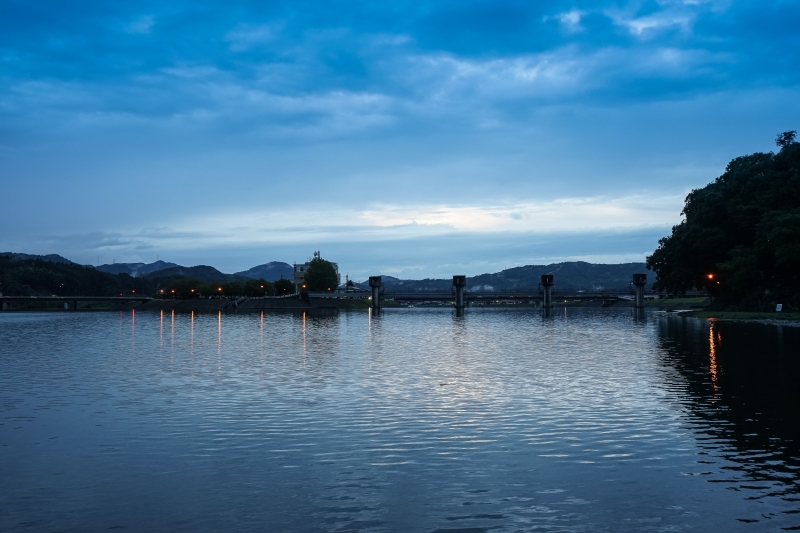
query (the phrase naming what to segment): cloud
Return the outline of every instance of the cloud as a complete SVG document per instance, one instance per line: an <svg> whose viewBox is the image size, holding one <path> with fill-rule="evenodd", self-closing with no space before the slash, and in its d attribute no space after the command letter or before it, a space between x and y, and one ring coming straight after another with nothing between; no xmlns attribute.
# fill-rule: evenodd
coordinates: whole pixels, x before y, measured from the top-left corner
<svg viewBox="0 0 800 533"><path fill-rule="evenodd" d="M547 21L553 19L558 20L563 30L570 34L584 31L585 29L581 24L581 20L586 12L575 9L569 11L560 13L554 16L545 16L542 20Z"/></svg>
<svg viewBox="0 0 800 533"><path fill-rule="evenodd" d="M546 202L531 201L504 205L411 205L374 204L363 209L339 208L323 205L306 205L294 208L225 212L176 219L163 226L140 229L125 229L122 224L114 232L41 235L37 239L51 243L60 242L62 246L76 246L81 242L84 249L120 255L133 249L186 250L239 246L272 245L314 245L321 242L335 244L380 241L399 241L410 242L449 235L514 234L544 235L564 232L631 231L646 227L668 227L675 223L682 204L682 197L633 196L618 198L567 198Z"/></svg>
<svg viewBox="0 0 800 533"><path fill-rule="evenodd" d="M615 23L626 28L633 34L639 36L645 36L658 31L674 28L688 32L691 28L693 17L686 15L660 13L654 15L630 18L618 15L611 15Z"/></svg>
<svg viewBox="0 0 800 533"><path fill-rule="evenodd" d="M155 23L155 17L152 15L143 15L130 22L126 27L126 32L134 34L149 34Z"/></svg>
<svg viewBox="0 0 800 533"><path fill-rule="evenodd" d="M224 39L229 43L230 50L236 52L246 51L252 47L274 41L278 36L280 29L280 25L276 24L264 24L260 25L244 24L239 24L237 27L231 30L226 34Z"/></svg>

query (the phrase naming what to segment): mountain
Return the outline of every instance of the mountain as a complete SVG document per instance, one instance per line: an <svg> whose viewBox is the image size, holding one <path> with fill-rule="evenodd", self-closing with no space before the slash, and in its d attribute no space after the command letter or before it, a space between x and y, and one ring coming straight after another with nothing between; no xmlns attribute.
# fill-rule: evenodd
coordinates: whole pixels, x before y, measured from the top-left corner
<svg viewBox="0 0 800 533"><path fill-rule="evenodd" d="M160 261L148 264L144 263L117 263L100 265L95 269L108 273L115 274L126 273L133 277L142 276L154 272L176 267L181 268L179 264Z"/></svg>
<svg viewBox="0 0 800 533"><path fill-rule="evenodd" d="M633 273L648 273L645 263L595 264L584 262L564 262L547 265L531 265L507 269L495 274L484 274L468 278L466 287L475 290L505 290L538 289L541 274L554 274L554 286L556 290L612 290L629 288ZM653 283L655 276L651 273L647 289Z"/></svg>
<svg viewBox="0 0 800 533"><path fill-rule="evenodd" d="M57 254L39 255L19 253L3 252L0 256L9 256L14 259L23 260L39 259L55 263L74 264L73 262Z"/></svg>
<svg viewBox="0 0 800 533"><path fill-rule="evenodd" d="M145 278L162 284L166 284L175 279L184 278L193 278L204 282L221 281L234 281L248 279L243 276L232 274L225 274L210 266L200 265L199 266L187 267L178 266L152 272L143 276Z"/></svg>
<svg viewBox="0 0 800 533"><path fill-rule="evenodd" d="M154 285L147 280L133 278L126 274L115 275L99 271L90 266L83 266L67 260L59 256L35 256L27 258L20 257L29 254L0 254L0 292L7 296L116 296L122 294L154 294Z"/></svg>
<svg viewBox="0 0 800 533"><path fill-rule="evenodd" d="M281 278L290 280L293 279L293 267L287 263L274 261L251 268L248 270L236 273L235 275L241 276L252 279L258 279L262 278L268 281L273 282Z"/></svg>
<svg viewBox="0 0 800 533"><path fill-rule="evenodd" d="M595 264L584 262L565 262L546 265L529 265L507 269L497 273L476 275L467 278L467 290L482 291L538 290L541 274L554 274L554 286L556 290L608 290L629 289L633 273L650 273L646 290L650 288L655 276L647 271L644 263L604 264ZM402 280L391 276L383 276L382 281L387 290L399 289L410 290L449 291L452 285L452 278L444 279ZM369 289L368 281L357 285Z"/></svg>

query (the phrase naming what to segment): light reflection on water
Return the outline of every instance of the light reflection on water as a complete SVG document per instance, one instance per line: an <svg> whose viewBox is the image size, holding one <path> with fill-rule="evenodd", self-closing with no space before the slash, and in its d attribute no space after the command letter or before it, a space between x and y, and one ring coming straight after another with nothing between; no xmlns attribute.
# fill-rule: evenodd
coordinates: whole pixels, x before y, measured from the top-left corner
<svg viewBox="0 0 800 533"><path fill-rule="evenodd" d="M701 321L653 314L637 316L627 309L574 309L544 317L533 310L469 310L460 318L448 309L386 309L379 315L357 312L318 316L283 314L170 314L169 343L164 340L164 313L0 314L0 530L96 530L123 527L129 530L412 531L769 531L800 526L798 436L800 331L796 328Z"/></svg>

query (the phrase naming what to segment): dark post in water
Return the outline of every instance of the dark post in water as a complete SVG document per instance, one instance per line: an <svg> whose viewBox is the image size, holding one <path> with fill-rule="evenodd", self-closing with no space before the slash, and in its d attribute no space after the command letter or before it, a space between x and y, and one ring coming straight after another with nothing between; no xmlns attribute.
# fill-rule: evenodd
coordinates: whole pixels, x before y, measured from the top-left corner
<svg viewBox="0 0 800 533"><path fill-rule="evenodd" d="M549 309L553 307L552 298L552 289L554 281L554 278L552 274L542 274L541 277L541 284L544 289L543 306L545 309Z"/></svg>
<svg viewBox="0 0 800 533"><path fill-rule="evenodd" d="M464 295L466 283L466 275L453 275L453 285L455 289L455 308L458 310L463 310L465 306L465 300Z"/></svg>
<svg viewBox="0 0 800 533"><path fill-rule="evenodd" d="M647 281L647 275L642 273L633 274L632 284L634 285L635 293L635 303L634 307L638 309L644 308L644 287Z"/></svg>
<svg viewBox="0 0 800 533"><path fill-rule="evenodd" d="M376 311L380 309L380 291L382 284L382 276L369 276L369 284L372 289L372 309Z"/></svg>

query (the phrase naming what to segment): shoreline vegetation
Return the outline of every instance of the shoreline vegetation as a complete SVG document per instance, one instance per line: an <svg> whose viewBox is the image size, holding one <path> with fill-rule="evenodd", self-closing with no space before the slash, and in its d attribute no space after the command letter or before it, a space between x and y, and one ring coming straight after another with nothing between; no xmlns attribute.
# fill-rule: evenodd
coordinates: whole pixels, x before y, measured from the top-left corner
<svg viewBox="0 0 800 533"><path fill-rule="evenodd" d="M647 259L647 267L657 274L653 289L677 296L693 289L701 290L714 297L710 310L715 313L730 312L768 313L781 304L784 313L800 311L800 219L800 143L795 141L796 131L786 131L777 136L778 153L757 153L733 159L727 166L724 173L706 186L692 191L686 198L682 213L684 220L674 226L670 235L659 240L659 246Z"/></svg>
<svg viewBox="0 0 800 533"><path fill-rule="evenodd" d="M701 311L690 311L685 313L686 315L702 319L717 320L744 321L754 321L767 323L778 322L793 322L800 326L800 312L753 312L729 311L699 310Z"/></svg>

